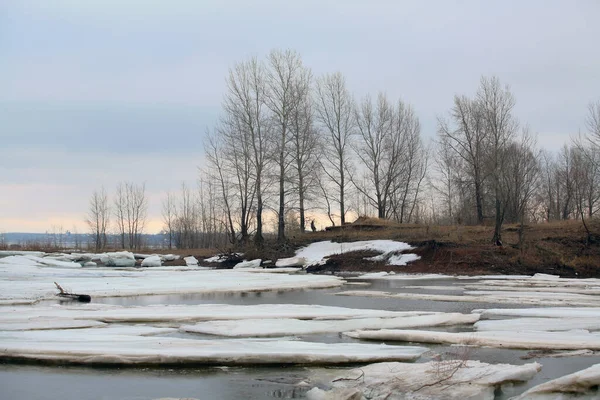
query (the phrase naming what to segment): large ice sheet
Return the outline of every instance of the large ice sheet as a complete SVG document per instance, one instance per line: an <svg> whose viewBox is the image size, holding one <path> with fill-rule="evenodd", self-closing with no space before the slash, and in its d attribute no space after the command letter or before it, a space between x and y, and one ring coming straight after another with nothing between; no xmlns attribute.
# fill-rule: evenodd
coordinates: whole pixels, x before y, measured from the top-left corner
<svg viewBox="0 0 600 400"><path fill-rule="evenodd" d="M596 350L600 349L600 335L582 331L553 332L531 331L523 331L519 332L503 331L461 332L457 333L416 330L398 330L385 329L381 330L362 330L345 333L346 335L357 339L380 340L398 341L424 343L435 343L521 349L557 349L566 350L589 349Z"/></svg>
<svg viewBox="0 0 600 400"><path fill-rule="evenodd" d="M596 306L600 305L600 297L579 295L567 296L560 296L534 295L522 294L521 296L515 295L491 294L467 295L448 295L436 294L414 293L402 293L375 291L343 291L335 294L339 295L390 298L426 300L435 301L468 302L487 303L512 304L543 305L552 306L571 305L576 306Z"/></svg>
<svg viewBox="0 0 600 400"><path fill-rule="evenodd" d="M314 305L277 304L241 305L213 304L181 305L119 306L89 303L91 304L67 306L6 306L0 307L0 330L4 321L11 321L16 318L25 319L35 318L43 316L47 318L65 318L111 322L132 323L155 322L184 322L216 320L256 319L276 319L281 318L306 319L321 319L386 318L404 317L435 314L431 312L407 311L409 312L361 309Z"/></svg>
<svg viewBox="0 0 600 400"><path fill-rule="evenodd" d="M498 364L488 364L477 361L449 360L441 362L432 362L415 364L391 362L373 364L351 370L339 370L319 371L319 375L315 377L315 381L333 388L329 392L315 387L306 394L309 400L359 399L364 398L374 399L449 400L493 400L495 388L504 383L526 381L534 377L541 368L541 364L535 363L520 365ZM326 377L326 382L320 382Z"/></svg>
<svg viewBox="0 0 600 400"><path fill-rule="evenodd" d="M511 400L567 400L571 399L584 400L596 400L600 398L600 364L596 364L588 368L544 383L536 386L530 389L519 396L511 398Z"/></svg>
<svg viewBox="0 0 600 400"><path fill-rule="evenodd" d="M469 290L477 291L514 292L527 292L531 293L536 292L549 292L557 295L564 294L600 295L600 287L596 286L566 287L558 287L554 286L550 287L544 286L534 286L498 285L491 285L475 284L473 285L466 285L465 288Z"/></svg>
<svg viewBox="0 0 600 400"><path fill-rule="evenodd" d="M107 268L90 269L78 268L74 269L43 267L26 265L0 264L0 304L14 303L52 298L56 292L54 281L72 292L89 294L93 297L145 295L158 294L175 294L283 290L310 288L329 288L343 285L344 280L334 276L328 276L301 274L258 274L235 270L215 270L171 271L146 269L140 270L111 270Z"/></svg>
<svg viewBox="0 0 600 400"><path fill-rule="evenodd" d="M488 320L480 321L475 324L475 328L479 331L559 331L582 330L600 330L600 319L591 317L585 318L569 318L524 318L493 320Z"/></svg>
<svg viewBox="0 0 600 400"><path fill-rule="evenodd" d="M78 319L78 320L66 317L57 317L37 316L29 318L20 318L18 315L13 318L4 318L0 319L0 330L10 331L17 330L39 330L62 329L74 329L96 327L104 326L105 324L101 322L93 320Z"/></svg>
<svg viewBox="0 0 600 400"><path fill-rule="evenodd" d="M567 307L549 307L547 308L501 309L487 309L473 310L474 313L481 314L482 318L499 317L538 317L561 318L600 318L600 308L596 307L583 308Z"/></svg>
<svg viewBox="0 0 600 400"><path fill-rule="evenodd" d="M212 321L204 322L194 325L188 325L180 327L183 331L231 337L275 337L295 335L302 335L324 333L334 333L360 329L382 329L386 328L393 329L434 326L466 324L471 324L478 320L478 315L474 314L446 313L440 313L431 315L413 316L390 318L375 318L339 320L316 320L282 319L263 319Z"/></svg>
<svg viewBox="0 0 600 400"><path fill-rule="evenodd" d="M127 331L127 327L107 327L109 328L83 329L61 331L0 332L0 356L4 359L23 359L85 364L114 364L118 365L153 364L231 364L331 364L398 360L406 361L417 359L427 348L411 346L394 346L344 343L332 344L279 340L199 340L157 336L140 336L140 332Z"/></svg>

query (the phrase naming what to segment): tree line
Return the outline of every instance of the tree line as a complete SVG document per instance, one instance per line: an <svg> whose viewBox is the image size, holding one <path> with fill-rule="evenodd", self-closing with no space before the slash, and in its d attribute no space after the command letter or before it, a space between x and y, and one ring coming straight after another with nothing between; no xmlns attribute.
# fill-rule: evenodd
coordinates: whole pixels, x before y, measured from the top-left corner
<svg viewBox="0 0 600 400"><path fill-rule="evenodd" d="M356 99L348 88L343 73L337 72L315 77L297 52L290 50L273 50L263 59L253 57L235 64L229 69L219 122L206 132L204 146L207 163L200 171L197 190L183 186L179 194L168 193L163 201L162 214L168 245L182 248L253 244L262 247L267 233L274 232L278 241L282 242L295 231L304 232L312 219L326 217L332 225L345 224L349 215L375 216L404 223L467 224L489 224L494 226L493 243L502 244L502 223L540 222L561 219L580 218L587 230L586 220L595 216L600 205L600 101L590 104L586 123L587 133L568 144L557 154L540 149L528 126L514 116L515 96L497 77L482 77L477 91L470 95L456 95L447 113L438 118L436 139L427 144L423 140L419 120L411 104L399 99L391 99L383 92ZM98 248L104 247L109 215L114 216L123 248L136 248L136 236L143 230L146 208L144 187L127 183L119 185L111 214L104 190L92 194L88 221Z"/></svg>

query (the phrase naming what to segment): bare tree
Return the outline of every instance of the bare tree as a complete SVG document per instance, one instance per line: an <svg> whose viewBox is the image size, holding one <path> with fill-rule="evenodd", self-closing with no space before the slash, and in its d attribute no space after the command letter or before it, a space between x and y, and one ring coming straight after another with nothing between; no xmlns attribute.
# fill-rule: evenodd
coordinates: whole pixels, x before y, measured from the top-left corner
<svg viewBox="0 0 600 400"><path fill-rule="evenodd" d="M313 107L310 90L310 75L306 74L303 79L297 79L295 87L295 91L299 101L292 114L291 133L292 154L293 166L293 187L298 194L298 206L300 223L299 228L302 233L306 228L306 216L307 202L316 189L316 182L318 170L318 157L320 141L318 132L314 124L314 118Z"/></svg>
<svg viewBox="0 0 600 400"><path fill-rule="evenodd" d="M137 185L131 182L122 182L118 184L116 194L114 205L115 209L115 215L117 222L117 228L120 235L122 248L139 249L142 244L141 240L146 220L147 206L147 200L145 194L145 184Z"/></svg>
<svg viewBox="0 0 600 400"><path fill-rule="evenodd" d="M89 208L86 222L90 228L95 248L97 251L106 248L107 244L107 230L109 225L110 213L110 208L108 202L108 197L103 186L99 191L94 191L90 200Z"/></svg>
<svg viewBox="0 0 600 400"><path fill-rule="evenodd" d="M540 179L540 154L537 150L534 138L530 135L527 129L525 129L520 139L512 142L506 146L504 158L505 160L502 181L504 196L506 203L506 212L507 220L520 223L519 236L519 245L523 251L524 237L524 228L527 209L535 193L537 192Z"/></svg>
<svg viewBox="0 0 600 400"><path fill-rule="evenodd" d="M501 182L505 167L506 153L505 149L515 135L518 124L512 114L515 104L515 100L508 86L502 86L497 78L488 78L482 77L477 95L477 102L481 110L481 114L484 122L484 128L487 132L488 145L486 153L490 162L489 168L493 184L495 207L495 227L492 242L496 244L502 244L501 230L504 219L505 207L505 194L502 190Z"/></svg>
<svg viewBox="0 0 600 400"><path fill-rule="evenodd" d="M293 162L290 156L292 136L291 132L293 117L301 102L303 97L308 91L308 84L310 77L310 71L303 66L300 55L294 51L288 50L272 50L268 57L266 79L267 77L266 103L272 114L275 151L276 156L273 160L278 168L279 202L278 213L278 241L285 241L285 204L286 182L289 177L288 169Z"/></svg>
<svg viewBox="0 0 600 400"><path fill-rule="evenodd" d="M346 178L346 173L349 167L350 157L350 142L355 127L354 108L354 102L346 86L345 80L342 74L338 72L333 74L329 74L317 80L316 101L316 118L327 133L327 138L323 144L323 158L322 163L325 167L322 171L331 181L337 190L341 224L345 224L346 209L345 198L348 182Z"/></svg>
<svg viewBox="0 0 600 400"><path fill-rule="evenodd" d="M227 81L227 91L223 103L225 113L237 129L247 137L251 152L249 160L254 170L254 186L256 194L256 224L255 243L260 247L263 242L263 218L264 202L263 195L265 174L268 167L270 150L267 106L265 106L266 88L265 68L255 57L250 60L236 64L230 71Z"/></svg>
<svg viewBox="0 0 600 400"><path fill-rule="evenodd" d="M451 117L454 123L454 127L450 126L447 122L441 119L438 120L438 131L441 139L446 141L455 154L463 160L469 180L469 184L472 185L476 209L476 219L479 224L483 224L484 214L484 184L486 176L485 167L486 157L485 150L488 132L485 128L482 112L477 101L469 99L465 96L454 96L454 106L451 112Z"/></svg>
<svg viewBox="0 0 600 400"><path fill-rule="evenodd" d="M168 237L168 248L172 250L174 239L176 219L176 213L177 213L175 200L173 194L167 192L166 196L162 202L162 215L164 227L163 230L167 233Z"/></svg>
<svg viewBox="0 0 600 400"><path fill-rule="evenodd" d="M588 109L588 115L586 121L586 125L589 131L589 140L596 148L600 148L600 100L589 104Z"/></svg>

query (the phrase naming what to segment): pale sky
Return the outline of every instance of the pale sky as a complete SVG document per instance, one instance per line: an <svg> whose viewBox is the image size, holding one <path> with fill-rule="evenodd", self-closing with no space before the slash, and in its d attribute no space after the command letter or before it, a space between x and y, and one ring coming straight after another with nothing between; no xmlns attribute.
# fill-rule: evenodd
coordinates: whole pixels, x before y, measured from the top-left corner
<svg viewBox="0 0 600 400"><path fill-rule="evenodd" d="M150 233L160 230L160 202L166 190L176 190L183 181L193 186L203 157L203 134L217 120L228 67L252 55L263 56L274 48L297 50L315 75L339 70L346 76L349 88L357 98L381 91L412 104L421 121L424 137L435 136L436 117L448 113L454 94L473 94L482 75L499 77L502 83L509 84L517 100L515 112L522 124L528 124L542 146L555 150L584 128L587 103L600 99L599 0L456 1L312 0L233 1L207 0L0 0L0 232L43 232L57 226L85 231L84 219L92 192L104 185L111 194L119 181L145 182L150 202Z"/></svg>

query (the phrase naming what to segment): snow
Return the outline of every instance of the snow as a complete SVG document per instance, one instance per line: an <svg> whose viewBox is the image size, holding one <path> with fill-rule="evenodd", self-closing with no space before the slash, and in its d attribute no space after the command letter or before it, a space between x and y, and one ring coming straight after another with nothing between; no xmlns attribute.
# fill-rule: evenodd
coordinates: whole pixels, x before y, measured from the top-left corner
<svg viewBox="0 0 600 400"><path fill-rule="evenodd" d="M519 396L511 398L514 400L548 400L552 399L559 400L575 399L582 400L592 400L600 398L600 391L598 387L600 384L600 364L596 364L586 369L543 383L528 390Z"/></svg>
<svg viewBox="0 0 600 400"><path fill-rule="evenodd" d="M275 264L276 267L291 267L304 266L307 262L306 258L302 257L292 257L288 258L285 258L277 260Z"/></svg>
<svg viewBox="0 0 600 400"><path fill-rule="evenodd" d="M234 267L234 269L255 268L257 268L261 266L262 259L255 259L250 261L244 260L243 262L237 263Z"/></svg>
<svg viewBox="0 0 600 400"><path fill-rule="evenodd" d="M576 329L587 330L600 330L600 319L596 318L569 318L520 318L504 320L490 320L480 321L475 324L475 328L479 331L567 331Z"/></svg>
<svg viewBox="0 0 600 400"><path fill-rule="evenodd" d="M474 314L444 313L439 314L390 318L372 318L341 320L312 320L308 321L296 319L257 319L214 321L203 322L195 325L181 326L182 331L231 337L271 337L328 333L336 333L359 329L407 328L418 327L465 324L471 324L478 320L478 315Z"/></svg>
<svg viewBox="0 0 600 400"><path fill-rule="evenodd" d="M494 390L504 383L515 382L522 382L532 379L541 369L541 365L537 363L521 365L497 364L488 364L477 361L450 360L441 362L415 363L407 363L389 362L372 364L351 370L331 370L319 371L314 379L323 386L334 387L329 392L315 387L307 393L307 398L314 400L365 399L407 399L418 400L433 399L456 400L494 400ZM327 382L321 382L325 378Z"/></svg>
<svg viewBox="0 0 600 400"><path fill-rule="evenodd" d="M83 264L84 267L96 267L97 265L97 263L92 261L88 261Z"/></svg>
<svg viewBox="0 0 600 400"><path fill-rule="evenodd" d="M420 256L410 253L412 254L408 254L394 255L390 256L387 263L390 265L403 266L410 262L420 259Z"/></svg>
<svg viewBox="0 0 600 400"><path fill-rule="evenodd" d="M409 346L393 346L366 344L340 343L336 344L281 340L199 340L156 336L173 330L164 328L117 326L111 326L104 328L80 329L56 331L0 332L1 349L0 354L4 359L22 359L52 361L68 363L129 365L134 364L156 364L160 365L173 364L242 364L331 364L399 360L406 361L418 359L428 348Z"/></svg>
<svg viewBox="0 0 600 400"><path fill-rule="evenodd" d="M358 251L374 251L383 253L375 257L371 257L370 260L375 261L380 261L387 260L391 265L390 258L395 257L391 260L399 263L411 261L416 256L407 254L398 256L395 253L413 249L413 247L406 243L389 240L372 240L370 241L362 241L338 243L327 241L315 242L296 251L295 257L281 259L277 261L284 264L297 262L301 259L304 259L304 266L319 265L324 264L329 256L344 253ZM395 264L399 266L405 264Z"/></svg>
<svg viewBox="0 0 600 400"><path fill-rule="evenodd" d="M214 293L305 289L312 288L329 288L343 285L344 281L339 277L302 274L273 274L269 273L259 274L237 270L202 270L172 271L147 269L129 270L113 270L109 268L79 268L73 269L2 263L0 267L0 304L19 303L55 297L56 289L53 283L55 281L65 288L75 293L89 294L93 297L109 297L162 294Z"/></svg>
<svg viewBox="0 0 600 400"><path fill-rule="evenodd" d="M185 261L187 266L197 266L198 264L198 260L193 256L186 256L188 257L184 257L184 261Z"/></svg>
<svg viewBox="0 0 600 400"><path fill-rule="evenodd" d="M153 255L145 258L143 260L141 264L142 267L158 267L162 266L162 262L160 257L157 255Z"/></svg>
<svg viewBox="0 0 600 400"><path fill-rule="evenodd" d="M520 349L556 349L569 350L590 349L595 350L600 349L600 335L583 331L550 332L534 331L522 331L518 332L504 331L462 332L457 333L415 330L396 330L385 329L368 331L362 330L345 333L347 336L359 339L401 341L407 342L453 344L462 345Z"/></svg>
<svg viewBox="0 0 600 400"><path fill-rule="evenodd" d="M352 296L375 297L405 299L427 300L432 301L466 302L512 304L525 304L536 305L559 306L563 305L584 306L589 306L600 305L600 297L586 296L582 295L577 297L569 296L545 296L533 293L523 293L512 295L495 294L495 292L485 293L481 293L477 295L455 295L435 294L413 293L402 293L375 291L345 291L336 293L336 295Z"/></svg>

